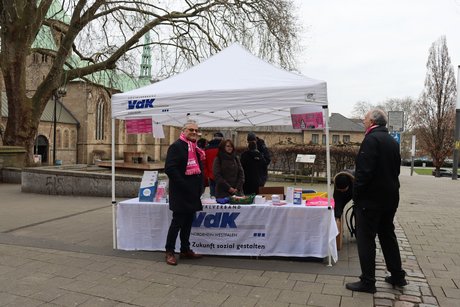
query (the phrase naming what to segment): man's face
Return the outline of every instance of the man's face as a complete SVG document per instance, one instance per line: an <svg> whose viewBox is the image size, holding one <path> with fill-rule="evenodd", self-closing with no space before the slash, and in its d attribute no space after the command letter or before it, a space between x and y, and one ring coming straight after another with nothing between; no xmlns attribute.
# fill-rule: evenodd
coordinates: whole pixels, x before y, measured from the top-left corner
<svg viewBox="0 0 460 307"><path fill-rule="evenodd" d="M370 118L370 112L368 112L368 114L367 112L363 121L364 126L366 130L373 125L373 124Z"/></svg>
<svg viewBox="0 0 460 307"><path fill-rule="evenodd" d="M196 142L196 141L198 137L198 126L195 124L189 124L184 127L183 132L185 136L189 141Z"/></svg>

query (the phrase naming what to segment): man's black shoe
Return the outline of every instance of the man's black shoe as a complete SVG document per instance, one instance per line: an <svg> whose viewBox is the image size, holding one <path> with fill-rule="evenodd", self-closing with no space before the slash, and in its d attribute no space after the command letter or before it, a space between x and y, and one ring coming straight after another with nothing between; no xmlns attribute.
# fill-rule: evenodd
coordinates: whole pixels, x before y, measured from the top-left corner
<svg viewBox="0 0 460 307"><path fill-rule="evenodd" d="M394 286L403 287L407 285L408 284L405 278L398 279L394 279L392 276L389 276L385 277L385 282L386 282Z"/></svg>
<svg viewBox="0 0 460 307"><path fill-rule="evenodd" d="M363 281L357 281L359 282L348 283L346 284L346 288L349 290L359 292L374 293L376 292L376 288L375 285L362 282Z"/></svg>

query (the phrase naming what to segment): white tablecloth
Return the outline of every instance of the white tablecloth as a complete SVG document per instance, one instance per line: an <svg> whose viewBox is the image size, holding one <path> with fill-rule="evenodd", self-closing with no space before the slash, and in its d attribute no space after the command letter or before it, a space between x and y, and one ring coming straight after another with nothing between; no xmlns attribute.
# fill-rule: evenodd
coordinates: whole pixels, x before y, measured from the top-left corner
<svg viewBox="0 0 460 307"><path fill-rule="evenodd" d="M197 213L190 237L191 247L197 253L219 255L267 256L326 257L331 253L333 260L337 261L336 238L338 231L333 214L333 210L329 210L325 207L309 207L289 204L284 206L262 205L227 205L213 204L203 206L204 210ZM166 238L172 215L167 204L149 203L139 203L138 198L119 202L117 208L116 226L117 230L117 248L124 250L164 250ZM180 246L178 237L176 246L178 251Z"/></svg>

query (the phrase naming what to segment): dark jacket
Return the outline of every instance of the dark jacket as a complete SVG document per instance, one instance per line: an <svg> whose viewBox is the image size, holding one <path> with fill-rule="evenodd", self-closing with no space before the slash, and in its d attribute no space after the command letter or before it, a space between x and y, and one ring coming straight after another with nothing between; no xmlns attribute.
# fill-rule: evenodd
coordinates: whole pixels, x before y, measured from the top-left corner
<svg viewBox="0 0 460 307"><path fill-rule="evenodd" d="M182 212L187 213L199 211L203 209L200 197L202 194L204 189L203 184L203 164L197 151L197 157L202 173L194 175L185 175L186 167L188 159L188 147L187 143L181 140L176 140L168 149L165 164L165 172L169 179L169 209L175 212Z"/></svg>
<svg viewBox="0 0 460 307"><path fill-rule="evenodd" d="M214 180L213 168L213 164L219 150L218 147L222 140L220 139L214 139L210 141L205 149L205 153L206 157L204 169L206 177L212 180Z"/></svg>
<svg viewBox="0 0 460 307"><path fill-rule="evenodd" d="M232 187L237 189L239 194L243 194L243 184L245 179L243 170L239 158L234 154L229 154L225 152L219 152L214 162L213 169L214 176L216 183L216 198L221 198L231 196L228 190Z"/></svg>
<svg viewBox="0 0 460 307"><path fill-rule="evenodd" d="M353 195L354 177L354 171L349 170L345 170L336 174L334 178L334 186L333 197L335 205L334 212L335 218L341 218L344 209L348 202L352 200ZM336 185L336 180L340 177L344 177L348 183L348 189L345 191L338 191Z"/></svg>
<svg viewBox="0 0 460 307"><path fill-rule="evenodd" d="M266 145L264 140L257 137L256 139L257 149L262 155L264 157L265 163L262 173L261 178L262 179L261 186L265 185L266 180L267 182L268 176L268 165L270 164L271 160L271 156L269 151Z"/></svg>
<svg viewBox="0 0 460 307"><path fill-rule="evenodd" d="M355 181L354 185L353 200L356 206L369 209L390 210L396 210L399 202L399 189L400 185L399 181L400 167L401 162L399 144L390 136L386 127L382 126L378 126L370 131L365 137L360 147L356 160Z"/></svg>
<svg viewBox="0 0 460 307"><path fill-rule="evenodd" d="M251 194L258 194L262 181L262 175L266 167L266 163L264 158L262 154L257 150L248 150L243 152L241 156L241 164L243 168L245 177L243 186L244 194L248 195Z"/></svg>

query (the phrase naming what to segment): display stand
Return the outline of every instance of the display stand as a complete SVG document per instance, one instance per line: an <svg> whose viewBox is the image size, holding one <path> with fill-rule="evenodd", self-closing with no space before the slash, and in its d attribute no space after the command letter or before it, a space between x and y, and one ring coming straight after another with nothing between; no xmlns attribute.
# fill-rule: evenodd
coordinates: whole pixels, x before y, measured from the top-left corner
<svg viewBox="0 0 460 307"><path fill-rule="evenodd" d="M297 164L300 163L314 164L316 157L316 155L301 154L297 154L295 163L294 176L294 183L296 186L297 178ZM312 173L312 180L313 178L313 171Z"/></svg>

